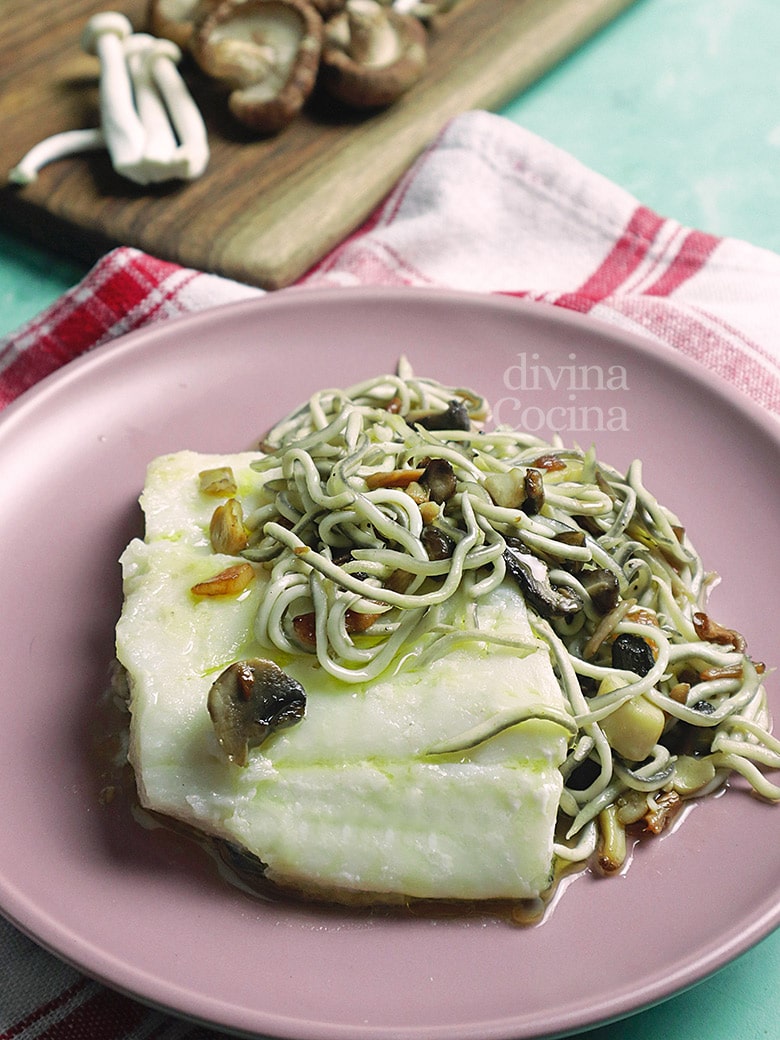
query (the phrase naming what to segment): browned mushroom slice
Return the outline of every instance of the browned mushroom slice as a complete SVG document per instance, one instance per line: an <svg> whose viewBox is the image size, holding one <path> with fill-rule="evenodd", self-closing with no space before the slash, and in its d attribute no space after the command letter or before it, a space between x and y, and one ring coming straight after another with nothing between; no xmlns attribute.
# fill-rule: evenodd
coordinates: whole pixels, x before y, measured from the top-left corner
<svg viewBox="0 0 780 1040"><path fill-rule="evenodd" d="M231 112L241 123L261 133L275 133L291 122L303 106L315 84L322 44L322 20L314 8L304 0L225 0L202 21L193 40L192 51L203 71L223 84L229 92L228 104Z"/></svg>
<svg viewBox="0 0 780 1040"><path fill-rule="evenodd" d="M297 722L305 715L306 695L302 686L271 661L255 658L234 663L221 673L210 689L207 706L218 741L230 760L241 767L247 765L249 749L260 745L276 730L287 727Z"/></svg>
<svg viewBox="0 0 780 1040"><path fill-rule="evenodd" d="M387 106L396 100L421 78L427 64L427 34L419 19L381 5L374 0L347 0L345 9L326 21L321 66L322 83L331 95L356 108L367 109Z"/></svg>
<svg viewBox="0 0 780 1040"><path fill-rule="evenodd" d="M559 618L574 614L583 609L582 601L574 592L565 587L554 586L551 582L546 564L523 546L522 543L513 538L507 538L507 546L503 555L507 573L519 586L527 603L544 618Z"/></svg>
<svg viewBox="0 0 780 1040"><path fill-rule="evenodd" d="M439 458L433 458L428 463L419 482L428 488L430 500L438 504L443 504L453 497L457 489L457 479L451 464L447 460Z"/></svg>
<svg viewBox="0 0 780 1040"><path fill-rule="evenodd" d="M429 411L409 412L406 417L406 421L411 425L419 425L430 431L443 431L454 430L469 431L471 427L471 419L466 401L454 399L448 403L446 409L439 411Z"/></svg>

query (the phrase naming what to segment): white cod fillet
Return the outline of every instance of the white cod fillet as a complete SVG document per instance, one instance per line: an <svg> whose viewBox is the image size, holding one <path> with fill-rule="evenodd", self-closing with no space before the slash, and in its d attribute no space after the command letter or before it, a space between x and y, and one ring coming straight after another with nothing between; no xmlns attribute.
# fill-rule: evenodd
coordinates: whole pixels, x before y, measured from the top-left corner
<svg viewBox="0 0 780 1040"><path fill-rule="evenodd" d="M361 685L347 685L325 675L311 656L276 661L307 690L306 717L253 750L246 768L230 763L216 740L206 704L211 684L224 668L240 658L272 656L253 641L253 620L263 593L263 572L239 598L195 599L190 586L237 561L211 552L207 526L216 501L198 491L198 472L217 466L232 466L246 507L251 510L257 475L248 469L254 455L203 455L185 452L159 458L150 466L142 499L146 522L146 541L133 540L122 557L125 603L117 629L117 655L128 674L131 693L130 756L142 805L242 846L266 863L268 879L344 898L353 893L449 899L530 898L542 893L551 883L554 831L562 783L559 767L565 757L568 735L562 724L536 719L516 725L468 752L436 756L429 749L507 711L546 706L565 713L564 700L544 647L522 657L509 650L467 642L441 660ZM533 640L520 591L506 584L479 615L496 633ZM457 600L450 605L452 622L462 609Z"/></svg>

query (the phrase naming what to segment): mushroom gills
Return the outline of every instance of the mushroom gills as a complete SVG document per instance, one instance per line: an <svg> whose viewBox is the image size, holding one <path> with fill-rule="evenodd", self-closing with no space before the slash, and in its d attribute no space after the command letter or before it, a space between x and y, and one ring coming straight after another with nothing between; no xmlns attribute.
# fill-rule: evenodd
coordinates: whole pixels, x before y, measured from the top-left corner
<svg viewBox="0 0 780 1040"><path fill-rule="evenodd" d="M325 674L311 653L274 662L306 692L306 717L272 733L248 753L245 766L229 759L216 734L207 707L210 688L230 664L272 655L253 641L253 621L264 593L264 572L239 596L199 600L189 594L192 585L236 560L213 552L207 533L215 498L199 490L201 472L229 466L248 515L264 502L258 474L250 469L251 454L228 456L184 452L158 459L150 466L142 499L146 517L146 539L131 541L122 558L125 600L117 631L117 655L128 674L131 693L130 756L142 805L244 849L266 863L269 880L350 903L356 893L368 893L380 903L401 896L450 899L531 898L551 884L554 833L562 784L559 767L566 755L569 733L555 718L567 710L546 650L534 641L521 592L508 581L480 609L480 625L500 640L514 639L523 649L453 637L450 652L414 663L418 645L404 647L405 666L372 681L347 685ZM448 602L441 619L455 630L467 626L470 605L458 595ZM480 725L497 734L464 749L457 741ZM514 714L524 722L497 730L488 723ZM430 753L445 742L459 749L448 754Z"/></svg>
<svg viewBox="0 0 780 1040"><path fill-rule="evenodd" d="M395 102L421 78L427 65L427 33L419 19L373 0L347 0L344 9L329 17L325 23L321 67L321 80L326 91L339 100L358 109L380 108Z"/></svg>
<svg viewBox="0 0 780 1040"><path fill-rule="evenodd" d="M279 91L288 78L296 57L301 33L299 20L294 12L286 9L282 5L268 4L268 12L262 5L247 13L246 18L237 16L224 22L217 22L207 40L215 58L211 73L238 87L252 87L256 97L270 97Z"/></svg>
<svg viewBox="0 0 780 1040"><path fill-rule="evenodd" d="M297 115L315 86L322 41L322 21L316 10L303 0L224 0L197 25L191 44L192 55L203 71L229 91L229 109L240 122L257 131L271 133L280 130Z"/></svg>

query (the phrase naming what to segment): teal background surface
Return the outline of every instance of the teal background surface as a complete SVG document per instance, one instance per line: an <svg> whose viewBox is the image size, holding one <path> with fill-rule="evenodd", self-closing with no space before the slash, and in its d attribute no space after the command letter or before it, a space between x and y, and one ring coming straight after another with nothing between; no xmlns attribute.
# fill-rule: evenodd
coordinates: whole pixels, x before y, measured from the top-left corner
<svg viewBox="0 0 780 1040"><path fill-rule="evenodd" d="M640 0L628 11L528 91L505 107L502 114L562 147L664 215L709 232L740 238L780 253L780 2L776 0ZM780 1036L780 935L778 931L710 978L658 1006L583 1034L594 1040L777 1040ZM0 335L9 332L49 304L86 274L86 266L49 252L0 230ZM583 949L583 957L598 957L598 949ZM20 157L7 156L9 167Z"/></svg>

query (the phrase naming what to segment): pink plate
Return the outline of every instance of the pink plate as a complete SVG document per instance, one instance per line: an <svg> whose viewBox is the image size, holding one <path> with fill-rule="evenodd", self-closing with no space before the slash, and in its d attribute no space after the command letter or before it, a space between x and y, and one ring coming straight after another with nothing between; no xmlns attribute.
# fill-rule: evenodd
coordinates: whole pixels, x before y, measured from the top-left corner
<svg viewBox="0 0 780 1040"><path fill-rule="evenodd" d="M642 845L627 875L604 881L586 875L570 884L544 924L523 930L497 918L397 918L259 901L224 883L201 850L166 830L147 831L132 821L122 799L101 805L101 780L91 752L97 702L105 686L121 598L118 555L141 524L136 501L148 459L173 450L234 451L249 445L269 424L321 386L343 386L392 369L403 352L420 374L477 388L495 402L499 419L590 445L615 466L643 457L645 482L683 519L707 564L723 574L713 607L721 622L746 632L754 657L778 663L777 620L780 615L780 439L776 426L724 384L678 355L576 315L508 299L411 290L292 290L137 332L74 363L23 397L0 421L0 618L0 659L3 664L0 826L0 908L19 928L87 973L154 1006L239 1033L313 1040L481 1040L551 1036L629 1014L702 979L768 934L780 922L780 814L739 786L694 808L673 833ZM778 708L777 678L769 691Z"/></svg>

